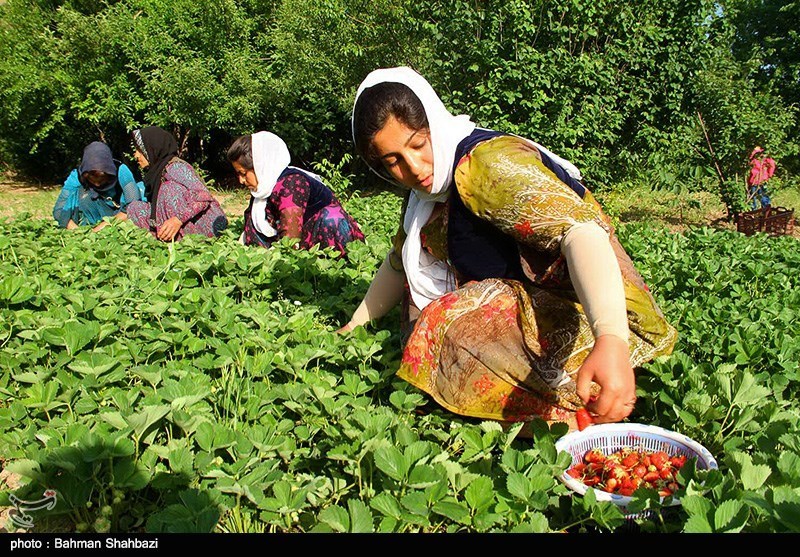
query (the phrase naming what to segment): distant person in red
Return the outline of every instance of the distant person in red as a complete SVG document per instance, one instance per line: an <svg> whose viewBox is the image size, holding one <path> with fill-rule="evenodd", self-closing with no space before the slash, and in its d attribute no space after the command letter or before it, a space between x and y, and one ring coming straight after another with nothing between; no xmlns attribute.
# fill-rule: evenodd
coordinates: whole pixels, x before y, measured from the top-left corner
<svg viewBox="0 0 800 557"><path fill-rule="evenodd" d="M773 176L776 166L776 162L771 158L766 156L764 149L760 146L756 146L751 153L749 163L750 167L750 171L747 182L748 184L748 198L750 201L750 206L752 210L756 209L759 200L763 208L771 205L771 201L766 189L766 182Z"/></svg>

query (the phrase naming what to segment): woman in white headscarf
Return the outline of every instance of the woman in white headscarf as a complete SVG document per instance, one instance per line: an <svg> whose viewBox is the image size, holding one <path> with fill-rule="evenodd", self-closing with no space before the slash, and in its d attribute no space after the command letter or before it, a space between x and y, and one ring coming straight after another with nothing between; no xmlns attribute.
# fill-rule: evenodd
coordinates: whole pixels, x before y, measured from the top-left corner
<svg viewBox="0 0 800 557"><path fill-rule="evenodd" d="M536 143L516 136L479 128L465 115L453 116L426 80L409 67L379 69L368 75L358 90L352 118L355 149L377 175L408 190L399 230L366 295L342 332L381 317L403 300L404 352L398 375L431 395L441 406L463 415L506 422L530 421L536 417L577 427L576 411L587 409L597 423L621 421L632 412L636 398L634 368L658 355L671 353L678 333L666 320L616 237L608 218L582 183L579 169Z"/></svg>
<svg viewBox="0 0 800 557"><path fill-rule="evenodd" d="M240 239L243 244L265 247L284 237L296 238L300 249L307 249L314 245L336 248L342 257L346 257L346 245L352 240L363 240L364 236L355 220L346 212L333 193L316 174L290 165L290 154L287 146L281 138L271 132L261 131L254 134L242 136L236 139L227 152L227 156L232 165L240 183L251 191L251 202L244 214L244 230Z"/></svg>

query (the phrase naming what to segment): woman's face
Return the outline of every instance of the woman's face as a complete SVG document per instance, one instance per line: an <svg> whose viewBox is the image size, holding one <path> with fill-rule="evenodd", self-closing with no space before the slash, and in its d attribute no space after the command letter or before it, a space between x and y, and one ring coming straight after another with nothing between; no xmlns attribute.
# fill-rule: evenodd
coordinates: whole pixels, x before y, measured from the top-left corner
<svg viewBox="0 0 800 557"><path fill-rule="evenodd" d="M408 188L430 193L433 183L433 154L429 129L413 130L392 115L383 127L375 135L373 139L373 147L380 161L393 178Z"/></svg>
<svg viewBox="0 0 800 557"><path fill-rule="evenodd" d="M97 171L91 171L85 174L86 179L92 187L97 188L102 188L110 184L114 177L103 172Z"/></svg>
<svg viewBox="0 0 800 557"><path fill-rule="evenodd" d="M143 169L150 165L146 157L142 152L137 149L134 149L134 158L141 169Z"/></svg>
<svg viewBox="0 0 800 557"><path fill-rule="evenodd" d="M241 165L237 160L236 162L232 162L232 165L237 176L238 180L241 185L246 186L252 193L258 189L258 181L253 169L247 169Z"/></svg>

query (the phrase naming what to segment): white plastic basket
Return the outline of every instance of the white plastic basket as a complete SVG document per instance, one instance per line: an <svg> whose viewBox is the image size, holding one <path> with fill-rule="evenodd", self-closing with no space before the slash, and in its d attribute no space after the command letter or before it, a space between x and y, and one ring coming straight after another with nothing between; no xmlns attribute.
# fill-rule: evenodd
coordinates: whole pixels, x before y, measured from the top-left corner
<svg viewBox="0 0 800 557"><path fill-rule="evenodd" d="M664 451L671 456L684 455L688 458L697 457L696 469L718 469L717 462L707 449L687 436L655 426L634 423L595 424L582 431L572 432L559 439L554 446L559 451L565 451L572 455L572 465L582 461L586 452L595 448L600 448L606 456L626 447L637 450ZM590 489L594 491L598 501L609 501L625 509L634 498L589 487L579 480L568 475L565 471L559 478L567 487L582 496ZM668 506L680 505L680 501L674 496Z"/></svg>

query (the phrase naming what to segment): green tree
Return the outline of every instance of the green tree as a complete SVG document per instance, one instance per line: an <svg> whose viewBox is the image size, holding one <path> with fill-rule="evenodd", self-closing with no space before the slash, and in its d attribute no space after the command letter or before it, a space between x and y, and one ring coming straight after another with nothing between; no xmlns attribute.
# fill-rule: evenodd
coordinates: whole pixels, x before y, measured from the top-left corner
<svg viewBox="0 0 800 557"><path fill-rule="evenodd" d="M796 107L800 106L800 30L797 23L800 19L800 2L783 0L729 0L723 3L731 23L736 29L731 45L735 58L749 68L749 75L759 87L760 91L781 96L784 105ZM781 162L796 172L800 167L796 157L784 156ZM800 124L796 120L790 135L796 138L800 130ZM792 154L797 154L796 149Z"/></svg>

